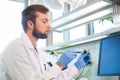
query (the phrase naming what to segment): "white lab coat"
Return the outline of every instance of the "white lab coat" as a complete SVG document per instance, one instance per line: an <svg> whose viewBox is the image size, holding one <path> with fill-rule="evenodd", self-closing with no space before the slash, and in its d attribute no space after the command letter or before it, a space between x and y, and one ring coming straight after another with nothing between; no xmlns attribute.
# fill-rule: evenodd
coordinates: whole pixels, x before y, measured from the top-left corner
<svg viewBox="0 0 120 80"><path fill-rule="evenodd" d="M39 51L39 49L37 53L36 51L33 47L31 42L26 34L23 34L22 37L21 37L18 39L9 44L3 53L0 57L1 57L0 64L0 80L72 80L72 79L78 72L77 68L73 65L73 66L68 67L68 69L61 71L59 67L56 64L51 67L48 68L46 63L44 53Z"/></svg>

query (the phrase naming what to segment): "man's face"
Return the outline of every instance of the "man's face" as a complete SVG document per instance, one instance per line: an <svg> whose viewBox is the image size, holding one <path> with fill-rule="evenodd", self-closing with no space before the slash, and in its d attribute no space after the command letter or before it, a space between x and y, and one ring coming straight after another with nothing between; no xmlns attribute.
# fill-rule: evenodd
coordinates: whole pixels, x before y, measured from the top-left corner
<svg viewBox="0 0 120 80"><path fill-rule="evenodd" d="M44 39L48 37L48 34L50 29L50 25L48 21L48 14L44 14L39 12L36 12L37 15L35 25L34 23L34 28L32 33L34 37L35 36L37 38Z"/></svg>

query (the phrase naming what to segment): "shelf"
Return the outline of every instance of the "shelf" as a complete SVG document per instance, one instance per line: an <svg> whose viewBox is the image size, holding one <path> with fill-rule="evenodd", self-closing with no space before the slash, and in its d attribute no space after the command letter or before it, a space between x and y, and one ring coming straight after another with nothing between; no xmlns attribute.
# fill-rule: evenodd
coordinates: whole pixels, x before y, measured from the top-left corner
<svg viewBox="0 0 120 80"><path fill-rule="evenodd" d="M98 19L110 14L113 12L111 5L111 3L101 0L96 0L90 3L80 7L72 11L64 16L62 16L52 21L51 22L51 28L52 26L51 30L53 31L57 31L60 32L73 28L83 24L85 24L96 19Z"/></svg>

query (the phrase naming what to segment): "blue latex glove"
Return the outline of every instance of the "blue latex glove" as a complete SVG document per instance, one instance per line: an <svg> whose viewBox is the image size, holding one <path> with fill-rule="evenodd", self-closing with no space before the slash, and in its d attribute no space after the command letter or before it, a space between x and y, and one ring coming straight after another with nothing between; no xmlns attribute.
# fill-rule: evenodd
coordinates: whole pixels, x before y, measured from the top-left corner
<svg viewBox="0 0 120 80"><path fill-rule="evenodd" d="M87 65L91 58L90 59L90 54L83 52L75 63L74 65L79 69L83 68L86 64Z"/></svg>
<svg viewBox="0 0 120 80"><path fill-rule="evenodd" d="M62 66L63 68L67 68L67 66L77 55L75 51L71 50L68 50L64 52L61 56L58 61Z"/></svg>

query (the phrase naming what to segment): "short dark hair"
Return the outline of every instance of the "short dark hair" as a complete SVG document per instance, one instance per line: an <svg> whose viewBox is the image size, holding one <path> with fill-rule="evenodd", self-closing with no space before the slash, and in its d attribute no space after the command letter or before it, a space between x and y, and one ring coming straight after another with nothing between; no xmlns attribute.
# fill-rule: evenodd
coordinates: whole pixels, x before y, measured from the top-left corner
<svg viewBox="0 0 120 80"><path fill-rule="evenodd" d="M31 20L35 25L36 12L38 11L42 13L48 13L49 11L49 9L43 5L38 4L35 4L31 5L25 8L22 12L22 25L25 32L27 29L27 20Z"/></svg>

